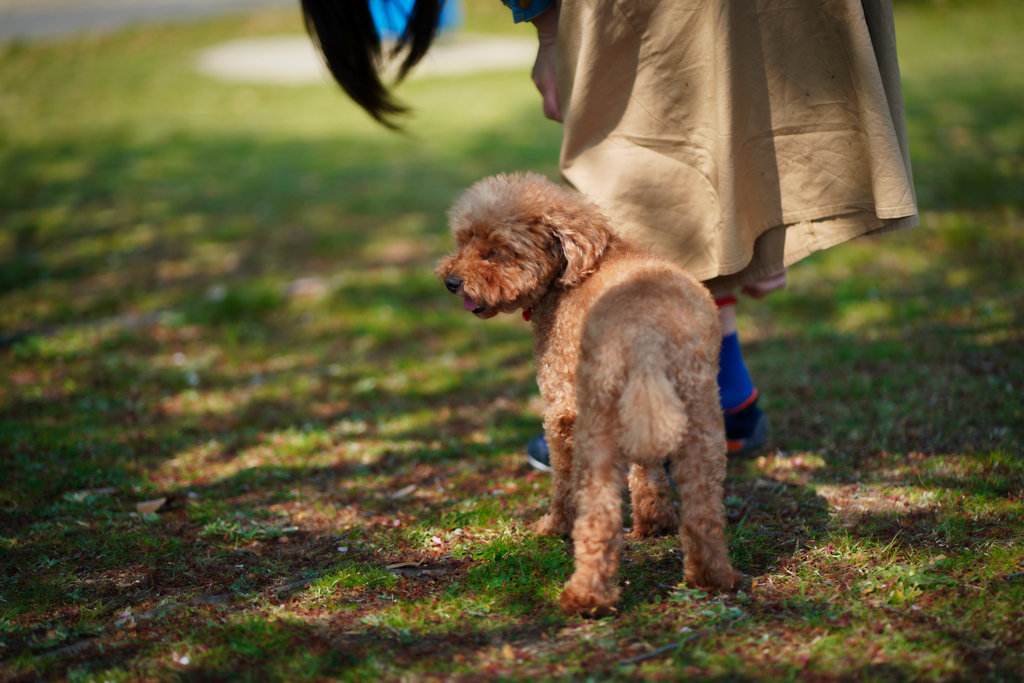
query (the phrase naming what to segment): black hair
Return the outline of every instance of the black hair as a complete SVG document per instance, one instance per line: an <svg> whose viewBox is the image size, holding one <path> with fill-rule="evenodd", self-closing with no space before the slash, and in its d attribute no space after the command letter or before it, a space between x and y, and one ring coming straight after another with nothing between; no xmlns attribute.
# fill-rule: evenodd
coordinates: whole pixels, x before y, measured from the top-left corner
<svg viewBox="0 0 1024 683"><path fill-rule="evenodd" d="M394 100L386 85L382 82L381 74L383 63L408 50L398 70L396 82L401 81L426 53L436 33L444 0L415 0L407 25L395 44L382 55L382 43L371 13L368 0L300 0L307 29L314 43L321 53L332 75L346 93L378 122L392 129L400 128L393 119L408 112L408 108ZM387 4L394 0L383 0Z"/></svg>

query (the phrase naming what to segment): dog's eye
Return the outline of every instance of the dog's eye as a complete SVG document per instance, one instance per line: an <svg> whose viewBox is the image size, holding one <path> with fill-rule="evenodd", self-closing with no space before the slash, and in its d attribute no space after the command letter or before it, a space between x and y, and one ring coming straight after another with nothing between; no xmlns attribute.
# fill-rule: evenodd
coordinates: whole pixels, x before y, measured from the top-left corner
<svg viewBox="0 0 1024 683"><path fill-rule="evenodd" d="M498 258L499 254L495 251L491 251L487 252L483 255L482 260L494 260Z"/></svg>

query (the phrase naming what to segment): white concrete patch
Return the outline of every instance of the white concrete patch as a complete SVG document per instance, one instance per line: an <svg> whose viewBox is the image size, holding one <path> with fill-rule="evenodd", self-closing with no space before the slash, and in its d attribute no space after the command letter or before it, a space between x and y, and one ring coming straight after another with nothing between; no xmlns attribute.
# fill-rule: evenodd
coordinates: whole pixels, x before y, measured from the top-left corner
<svg viewBox="0 0 1024 683"><path fill-rule="evenodd" d="M200 72L217 79L235 82L299 85L321 82L330 77L308 36L282 36L236 40L202 51L197 67ZM440 38L411 74L409 78L456 76L474 73L530 69L534 61L537 48L535 39L465 34Z"/></svg>
<svg viewBox="0 0 1024 683"><path fill-rule="evenodd" d="M132 25L159 23L179 23L218 15L245 14L264 7L288 7L298 12L298 3L293 0L0 0L0 44L13 40L46 40L77 33L102 34L110 33Z"/></svg>
<svg viewBox="0 0 1024 683"><path fill-rule="evenodd" d="M201 73L222 80L238 82L282 84L301 84L321 82L326 78L327 72L309 38L305 36L288 36L245 39L228 42L203 51L198 62L198 69Z"/></svg>

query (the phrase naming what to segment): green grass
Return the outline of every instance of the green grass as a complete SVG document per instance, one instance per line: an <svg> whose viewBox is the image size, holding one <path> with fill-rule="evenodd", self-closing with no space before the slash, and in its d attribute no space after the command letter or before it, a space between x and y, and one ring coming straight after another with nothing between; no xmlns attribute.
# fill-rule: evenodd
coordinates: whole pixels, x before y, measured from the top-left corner
<svg viewBox="0 0 1024 683"><path fill-rule="evenodd" d="M821 252L792 269L788 290L740 309L747 358L772 420L771 442L759 457L730 463L726 502L733 561L757 583L737 596L710 596L680 588L680 551L674 538L631 540L622 560L620 616L593 622L560 614L555 598L571 570L570 544L527 532L547 503L548 478L526 468L522 446L540 427L528 327L516 318L478 321L465 314L430 273L448 246L444 211L463 188L488 173L529 168L557 178L558 126L545 121L526 72L410 82L399 93L416 111L402 136L380 129L328 85L293 88L223 84L194 72L197 51L231 38L300 31L296 15L280 13L0 48L0 621L0 681L622 679L1015 681L1024 677L1024 274L1024 10L1015 2L897 4L898 39L922 228ZM471 29L510 32L498 2L471 4ZM156 513L140 513L136 503L167 497ZM680 647L632 664L621 662L676 644Z"/></svg>

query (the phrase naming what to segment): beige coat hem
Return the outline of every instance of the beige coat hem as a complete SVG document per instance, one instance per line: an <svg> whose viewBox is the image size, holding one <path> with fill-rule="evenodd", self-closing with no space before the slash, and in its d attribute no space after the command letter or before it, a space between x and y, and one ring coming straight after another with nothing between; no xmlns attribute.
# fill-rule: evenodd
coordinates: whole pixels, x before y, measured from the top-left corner
<svg viewBox="0 0 1024 683"><path fill-rule="evenodd" d="M739 287L767 276L792 265L816 252L832 247L860 236L875 235L918 227L920 223L919 216L915 214L890 221L877 220L864 223L852 230L834 230L822 235L813 243L802 243L796 247L787 250L780 256L769 248L754 251L751 258L747 262L737 265L736 269L724 275L692 273L703 282L715 296L724 295ZM785 241L785 235L793 231L807 231L808 226L796 224L778 226L766 232L771 240L771 233L781 232ZM813 230L813 222L809 228Z"/></svg>
<svg viewBox="0 0 1024 683"><path fill-rule="evenodd" d="M565 133L560 162L563 180L603 207L616 230L675 261L712 287L741 284L859 235L906 228L918 224L890 5L888 0L646 0L561 0L559 7L558 78Z"/></svg>

